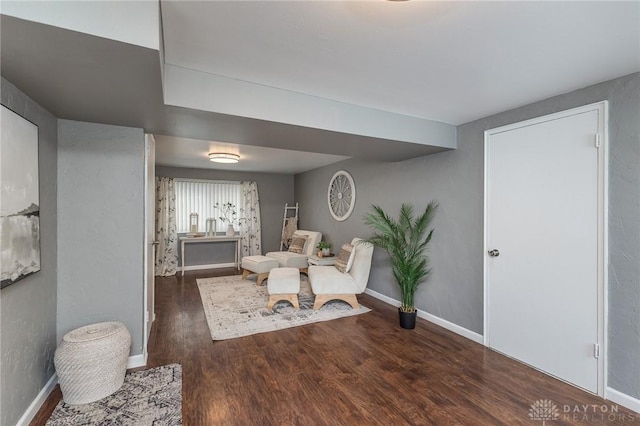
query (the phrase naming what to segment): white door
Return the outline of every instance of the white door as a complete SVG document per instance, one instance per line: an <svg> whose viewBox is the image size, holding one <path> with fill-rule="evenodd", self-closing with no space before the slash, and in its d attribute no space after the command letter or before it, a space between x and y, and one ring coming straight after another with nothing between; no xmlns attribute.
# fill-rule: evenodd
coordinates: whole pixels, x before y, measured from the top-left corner
<svg viewBox="0 0 640 426"><path fill-rule="evenodd" d="M156 246L155 241L155 157L155 141L152 135L145 135L145 239L144 262L145 292L145 299L144 354L146 363L148 341L152 324L155 318L154 304L155 302L155 283L154 278L155 250Z"/></svg>
<svg viewBox="0 0 640 426"><path fill-rule="evenodd" d="M604 251L604 186L606 103L600 103L486 132L485 145L486 162L485 271L486 310L485 327L486 344L492 348L570 383L595 393L603 393L603 363L598 358L603 339Z"/></svg>

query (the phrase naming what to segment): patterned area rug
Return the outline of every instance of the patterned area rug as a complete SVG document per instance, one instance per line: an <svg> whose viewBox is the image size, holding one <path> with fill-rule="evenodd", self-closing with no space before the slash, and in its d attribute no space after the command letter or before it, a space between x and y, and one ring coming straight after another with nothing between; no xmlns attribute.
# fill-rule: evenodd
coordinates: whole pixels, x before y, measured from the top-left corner
<svg viewBox="0 0 640 426"><path fill-rule="evenodd" d="M180 364L171 364L147 370L127 373L123 386L118 391L111 395L93 403L80 405L69 405L61 401L46 424L47 426L112 425L127 425L136 426L149 425L166 426L182 424L182 369Z"/></svg>
<svg viewBox="0 0 640 426"><path fill-rule="evenodd" d="M283 329L365 313L371 310L361 305L356 311L343 301L332 301L327 303L320 309L316 311L312 309L315 297L312 293L308 280L305 276L301 274L301 287L299 297L300 310L296 311L289 302L281 301L274 305L274 309L270 312L266 309L268 298L266 280L259 288L255 283L255 275L252 280L242 280L241 276L234 276L199 279L197 281L211 335L213 340L224 340Z"/></svg>

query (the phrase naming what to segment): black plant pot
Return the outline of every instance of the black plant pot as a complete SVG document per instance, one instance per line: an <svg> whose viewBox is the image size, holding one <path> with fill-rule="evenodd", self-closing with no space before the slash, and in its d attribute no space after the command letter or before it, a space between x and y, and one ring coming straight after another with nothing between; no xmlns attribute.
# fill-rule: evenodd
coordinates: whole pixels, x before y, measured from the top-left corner
<svg viewBox="0 0 640 426"><path fill-rule="evenodd" d="M398 307L400 324L401 328L406 329L414 329L416 324L417 311L416 311L409 313L401 311Z"/></svg>

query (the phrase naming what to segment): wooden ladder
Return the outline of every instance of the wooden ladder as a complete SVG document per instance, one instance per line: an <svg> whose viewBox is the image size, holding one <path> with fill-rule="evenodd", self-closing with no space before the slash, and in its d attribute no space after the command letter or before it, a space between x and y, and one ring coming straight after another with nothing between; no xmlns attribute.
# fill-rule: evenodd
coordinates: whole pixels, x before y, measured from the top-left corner
<svg viewBox="0 0 640 426"><path fill-rule="evenodd" d="M291 206L287 203L285 203L283 218L282 228L281 233L281 242L280 249L281 251L285 248L285 242L283 237L288 218L293 218L298 219L299 205L297 202L295 206Z"/></svg>

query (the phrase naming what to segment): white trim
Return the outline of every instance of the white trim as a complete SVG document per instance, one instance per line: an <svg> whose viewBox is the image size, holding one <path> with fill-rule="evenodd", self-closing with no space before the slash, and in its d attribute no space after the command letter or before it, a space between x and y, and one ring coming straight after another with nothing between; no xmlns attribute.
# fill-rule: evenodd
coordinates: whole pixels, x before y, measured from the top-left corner
<svg viewBox="0 0 640 426"><path fill-rule="evenodd" d="M226 268L230 267L234 267L237 265L234 263L219 263L219 264L197 265L181 267L178 267L177 271L180 272L184 270L185 271L190 271L210 269Z"/></svg>
<svg viewBox="0 0 640 426"><path fill-rule="evenodd" d="M148 310L149 294L148 266L149 256L155 248L154 245L150 247L147 238L149 223L148 219L150 210L148 189L149 185L149 166L151 142L154 138L152 134L145 134L144 148L145 148L143 165L144 171L143 193L145 201L143 205L143 219L144 217L143 227L143 306L142 310L143 314L143 353L146 359L148 341L150 329L151 314Z"/></svg>
<svg viewBox="0 0 640 426"><path fill-rule="evenodd" d="M484 347L490 347L490 343L488 334L489 312L488 308L489 304L488 279L488 257L485 255L486 247L488 247L488 219L489 181L489 172L488 168L489 160L489 145L488 141L489 137L489 132L485 130L483 141L484 157L483 170L484 168L483 179L483 190L484 194L483 207L483 249L482 253L483 265L483 343Z"/></svg>
<svg viewBox="0 0 640 426"><path fill-rule="evenodd" d="M146 357L143 353L138 355L134 355L129 357L127 363L127 369L135 368L140 367L146 366Z"/></svg>
<svg viewBox="0 0 640 426"><path fill-rule="evenodd" d="M387 296L366 287L365 292L365 293L369 295L386 303L396 307L400 307L401 306L401 302L397 300Z"/></svg>
<svg viewBox="0 0 640 426"><path fill-rule="evenodd" d="M422 310L418 309L418 317L422 318L455 333L475 342L483 345L484 337L481 335L465 328Z"/></svg>
<svg viewBox="0 0 640 426"><path fill-rule="evenodd" d="M35 417L55 387L58 383L58 377L56 373L54 373L23 414L16 424L16 426L28 426ZM127 364L127 369L146 366L146 362L145 355L141 354L139 355L129 356Z"/></svg>
<svg viewBox="0 0 640 426"><path fill-rule="evenodd" d="M448 321L422 310L418 309L417 312L417 316L466 338L483 345L483 336L458 325ZM392 298L375 291L367 288L365 293L373 297L393 306L400 307L401 302Z"/></svg>
<svg viewBox="0 0 640 426"><path fill-rule="evenodd" d="M599 338L602 356L600 365L602 373L599 377L599 395L606 397L608 386L608 322L609 256L609 217L608 213L609 207L609 128L609 102L606 100L602 102L603 115L599 118L602 125L601 132L601 139L602 147L601 152L604 158L599 160L603 168L602 173L604 174L602 182L603 207L601 223L603 225L602 244L601 250L603 271L602 272L602 297L599 298L599 310L602 316L601 321L599 321Z"/></svg>
<svg viewBox="0 0 640 426"><path fill-rule="evenodd" d="M554 113L540 116L530 119L495 128L484 131L488 134L492 135L538 124L550 121L561 119L570 116L577 115L596 110L601 110L604 104L608 106L608 100L598 102L574 108L572 108Z"/></svg>
<svg viewBox="0 0 640 426"><path fill-rule="evenodd" d="M488 162L489 158L489 139L492 135L592 111L598 111L598 130L601 137L601 145L598 158L598 247L598 305L597 309L598 321L597 341L601 349L598 361L598 377L597 394L602 397L606 395L608 375L606 359L608 355L608 318L608 233L608 164L609 160L608 101L604 100L599 102L550 114L484 131L484 180L483 267L484 314L483 339L484 345L490 349L490 338L488 330L489 316L489 303L487 255L488 246L487 241L489 231L488 226L489 178Z"/></svg>
<svg viewBox="0 0 640 426"><path fill-rule="evenodd" d="M640 413L640 399L638 399L623 393L610 387L607 387L606 390L605 398L610 401L614 402L638 413Z"/></svg>
<svg viewBox="0 0 640 426"><path fill-rule="evenodd" d="M39 410L42 406L57 384L58 380L57 374L54 373L32 402L27 409L23 414L16 424L16 426L28 426L35 417Z"/></svg>

